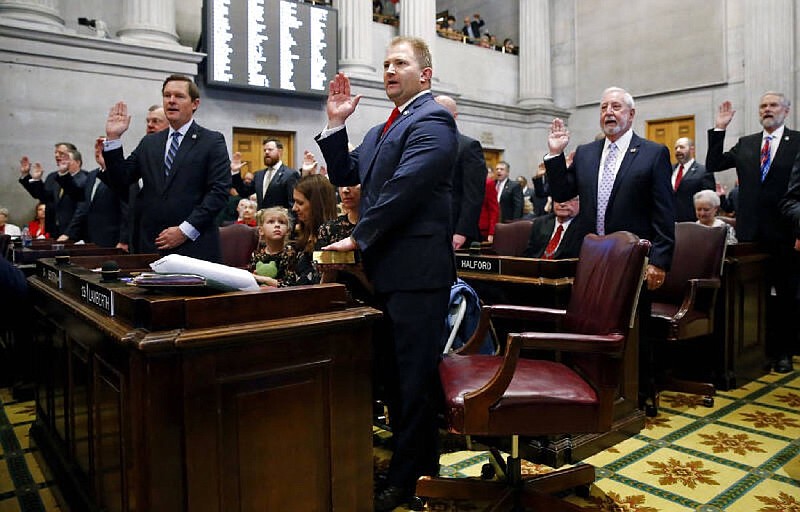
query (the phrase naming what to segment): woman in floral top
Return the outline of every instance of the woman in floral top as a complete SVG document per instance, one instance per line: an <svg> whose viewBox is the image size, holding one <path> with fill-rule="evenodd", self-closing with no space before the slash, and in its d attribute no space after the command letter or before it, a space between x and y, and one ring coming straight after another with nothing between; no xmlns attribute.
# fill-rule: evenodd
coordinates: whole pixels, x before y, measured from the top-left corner
<svg viewBox="0 0 800 512"><path fill-rule="evenodd" d="M350 236L359 219L359 209L361 194L361 189L360 185L338 188L344 214L320 226L317 242L317 249L341 240ZM370 303L372 295L372 287L367 278L360 263L353 265L334 265L326 264L323 269L321 282L337 282L345 284L352 298L359 302Z"/></svg>

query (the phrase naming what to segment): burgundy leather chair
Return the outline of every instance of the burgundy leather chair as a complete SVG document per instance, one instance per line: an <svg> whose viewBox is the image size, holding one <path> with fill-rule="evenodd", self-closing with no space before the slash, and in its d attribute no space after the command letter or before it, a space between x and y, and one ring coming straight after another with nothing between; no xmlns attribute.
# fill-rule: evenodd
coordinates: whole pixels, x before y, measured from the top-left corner
<svg viewBox="0 0 800 512"><path fill-rule="evenodd" d="M533 220L516 220L508 223L498 223L495 229L495 233L491 249L496 254L500 256L512 256L516 257L521 256L528 245L533 224Z"/></svg>
<svg viewBox="0 0 800 512"><path fill-rule="evenodd" d="M499 480L487 480L422 477L418 482L416 492L419 497L496 501L494 511L518 509L523 505L537 510L558 511L584 510L551 495L568 488L587 486L594 481L594 467L585 464L522 480L517 436L538 436L563 433L607 432L612 426L613 409L622 373L622 357L633 322L650 244L627 232L618 232L607 236L587 235L581 250L570 300L566 310L504 305L485 306L476 333L459 352L443 357L439 369L445 400L445 416L450 433L487 436L512 436L512 453L505 462L498 458L499 452L492 449L493 465L503 470ZM557 322L562 328L558 333L529 332L508 334L504 355L479 355L475 352L494 318ZM559 361L520 358L521 348L560 352Z"/></svg>
<svg viewBox="0 0 800 512"><path fill-rule="evenodd" d="M704 395L704 405L713 407L714 383L688 380L679 378L681 372L686 373L685 363L697 362L703 359L699 354L697 344L705 343L709 350L714 349L708 345L714 329L714 315L717 292L720 287L720 279L725 256L727 227L709 227L691 222L681 222L675 224L675 247L670 271L666 275L663 285L652 293L652 315L651 326L654 333L657 367L653 369L656 377L656 391L669 390ZM657 408L658 400L656 396L652 403ZM650 410L647 415L653 415L658 411ZM696 357L685 357L691 353Z"/></svg>
<svg viewBox="0 0 800 512"><path fill-rule="evenodd" d="M222 263L229 266L240 268L247 268L251 254L258 246L258 233L257 228L241 224L232 224L219 228L219 233L222 256Z"/></svg>

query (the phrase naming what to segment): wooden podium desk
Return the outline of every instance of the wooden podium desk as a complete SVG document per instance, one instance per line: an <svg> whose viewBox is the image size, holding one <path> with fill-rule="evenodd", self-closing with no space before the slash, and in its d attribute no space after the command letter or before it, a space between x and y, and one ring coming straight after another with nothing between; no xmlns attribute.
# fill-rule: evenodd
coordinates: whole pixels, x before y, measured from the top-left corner
<svg viewBox="0 0 800 512"><path fill-rule="evenodd" d="M571 287L577 266L577 259L553 260L457 253L456 257L459 276L470 284L485 303L494 304L500 303L565 309L569 301ZM584 459L640 432L645 422L645 415L638 407L639 376L638 369L638 322L629 339L623 356L624 360L622 386L614 409L614 422L610 431L596 434L570 434L525 440L521 447L522 456L555 467Z"/></svg>
<svg viewBox="0 0 800 512"><path fill-rule="evenodd" d="M371 330L380 313L372 308L347 306L344 286L335 284L246 292L217 293L203 288L176 294L131 286L118 281L105 284L93 269L108 257L72 258L72 265L58 265L51 258L38 261L36 274L29 279L37 316L35 342L38 366L37 417L30 434L73 511L224 512L243 510L372 511ZM144 268L158 256L115 256L123 271Z"/></svg>
<svg viewBox="0 0 800 512"><path fill-rule="evenodd" d="M717 384L724 390L732 389L760 377L768 372L766 351L767 323L766 311L769 307L770 293L766 283L767 254L763 253L755 243L739 243L728 247L721 281L721 288L718 293L715 314L715 342L711 361Z"/></svg>

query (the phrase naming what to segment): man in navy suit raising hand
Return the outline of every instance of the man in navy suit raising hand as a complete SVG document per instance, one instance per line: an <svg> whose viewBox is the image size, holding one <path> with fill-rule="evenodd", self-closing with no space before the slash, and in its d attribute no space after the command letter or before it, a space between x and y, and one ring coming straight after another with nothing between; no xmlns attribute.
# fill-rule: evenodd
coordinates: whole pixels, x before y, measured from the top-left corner
<svg viewBox="0 0 800 512"><path fill-rule="evenodd" d="M180 75L170 75L162 84L163 107L169 124L169 129L146 135L128 157L124 159L120 137L128 128L130 120L125 102L119 102L111 108L107 120L103 156L107 169L99 174L100 179L126 198L130 186L142 178L142 187L136 197L136 204L141 213L135 247L138 252L177 253L214 262L222 260L215 218L225 205L231 185L230 166L226 143L222 134L201 127L192 118L200 103L198 87L191 78Z"/></svg>
<svg viewBox="0 0 800 512"><path fill-rule="evenodd" d="M430 93L432 72L431 55L426 43L419 38L401 37L393 40L387 49L383 75L386 94L396 107L389 122L372 127L357 148L349 153L345 121L354 112L361 96L351 96L349 79L340 72L330 84L327 105L328 125L316 139L326 161L331 182L339 186L361 185L360 219L351 236L322 249L345 251L360 249L366 274L374 286L378 303L384 313L388 335L376 337L376 363L379 375L384 376L395 447L389 470L387 487L375 497L375 511L392 510L412 496L418 476L438 474L438 435L435 398L439 389L437 368L450 288L456 278L452 246L451 205L452 171L458 145L457 132L453 116L435 101Z"/></svg>

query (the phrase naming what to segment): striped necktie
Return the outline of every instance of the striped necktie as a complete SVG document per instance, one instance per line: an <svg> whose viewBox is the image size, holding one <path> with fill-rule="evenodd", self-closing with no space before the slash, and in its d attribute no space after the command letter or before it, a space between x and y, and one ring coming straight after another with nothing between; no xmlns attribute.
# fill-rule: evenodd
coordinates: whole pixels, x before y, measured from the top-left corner
<svg viewBox="0 0 800 512"><path fill-rule="evenodd" d="M769 135L765 137L763 146L761 152L760 163L761 177L761 181L764 181L768 173L770 167L771 161L771 152L770 141L773 136Z"/></svg>
<svg viewBox="0 0 800 512"><path fill-rule="evenodd" d="M172 139L171 143L166 155L165 160L165 175L169 177L174 160L174 159L179 147L179 137L181 136L180 132L176 131L171 134Z"/></svg>
<svg viewBox="0 0 800 512"><path fill-rule="evenodd" d="M615 179L615 165L617 157L617 147L615 143L610 143L598 186L597 199L596 233L599 235L605 235L605 216L609 199L612 191Z"/></svg>

